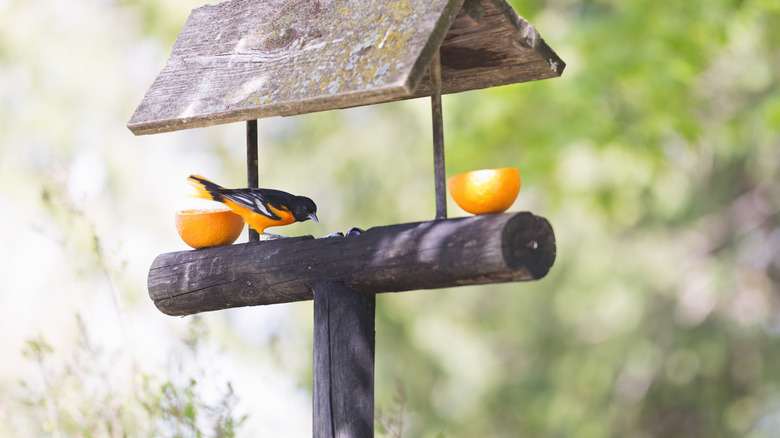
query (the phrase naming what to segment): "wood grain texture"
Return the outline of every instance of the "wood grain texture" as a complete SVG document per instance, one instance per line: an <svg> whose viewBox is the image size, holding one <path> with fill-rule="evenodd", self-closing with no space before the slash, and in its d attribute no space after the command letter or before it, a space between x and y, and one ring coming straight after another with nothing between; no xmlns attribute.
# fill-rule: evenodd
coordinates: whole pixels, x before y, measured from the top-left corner
<svg viewBox="0 0 780 438"><path fill-rule="evenodd" d="M314 336L313 373L314 377L313 398L313 436L317 438L356 437L374 437L374 381L376 296L357 293L339 283L321 282L314 285Z"/></svg>
<svg viewBox="0 0 780 438"><path fill-rule="evenodd" d="M213 6L209 5L193 10L177 39L167 64L149 89L127 125L135 135L157 133L281 115L285 116L385 102L430 95L430 86L424 76L434 53L441 45L443 94L559 76L565 65L544 42L533 27L523 19L503 0L468 0L462 10L463 0L415 0L376 2L361 0L232 0Z"/></svg>
<svg viewBox="0 0 780 438"><path fill-rule="evenodd" d="M565 64L540 36L533 25L523 18L504 0L468 0L455 18L441 46L442 84L442 94L450 94L472 90L558 77L564 72ZM430 91L426 73L411 98L430 96Z"/></svg>
<svg viewBox="0 0 780 438"><path fill-rule="evenodd" d="M502 282L537 280L545 276L554 262L556 251L553 229L546 219L525 212L488 215L377 227L367 230L363 235L340 238L316 239L306 237L257 242L162 254L152 263L148 278L149 295L159 310L170 315L185 315L234 307L272 304L312 299L312 287L322 281L339 282L356 291L370 294Z"/></svg>
<svg viewBox="0 0 780 438"><path fill-rule="evenodd" d="M149 90L127 126L136 134L158 132L279 115L290 115L348 106L359 100L365 104L386 101L388 97L412 93L430 61L430 55L421 55L438 47L463 0L412 0L381 2L369 2L362 0L231 0L214 6L208 5L193 10L174 45L170 59Z"/></svg>

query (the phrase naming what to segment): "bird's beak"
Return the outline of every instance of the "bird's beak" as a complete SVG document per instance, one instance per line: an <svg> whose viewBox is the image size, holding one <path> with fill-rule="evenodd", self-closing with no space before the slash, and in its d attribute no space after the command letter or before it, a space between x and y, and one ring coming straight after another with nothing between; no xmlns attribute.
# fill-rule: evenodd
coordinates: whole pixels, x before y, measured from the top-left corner
<svg viewBox="0 0 780 438"><path fill-rule="evenodd" d="M315 213L310 213L308 216L308 218L312 220L316 223L318 223L319 222L317 217Z"/></svg>

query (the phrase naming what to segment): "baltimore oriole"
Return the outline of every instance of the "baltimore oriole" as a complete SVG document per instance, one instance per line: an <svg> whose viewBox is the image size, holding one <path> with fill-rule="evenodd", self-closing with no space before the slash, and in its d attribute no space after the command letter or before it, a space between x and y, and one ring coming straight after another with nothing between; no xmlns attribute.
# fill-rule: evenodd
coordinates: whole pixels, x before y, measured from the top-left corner
<svg viewBox="0 0 780 438"><path fill-rule="evenodd" d="M233 211L241 216L248 225L259 233L272 237L282 237L274 234L265 233L266 228L291 224L295 222L301 222L311 219L318 222L316 214L317 206L310 198L272 189L256 188L226 189L198 175L190 175L187 179L198 192L192 196L217 201L223 203Z"/></svg>

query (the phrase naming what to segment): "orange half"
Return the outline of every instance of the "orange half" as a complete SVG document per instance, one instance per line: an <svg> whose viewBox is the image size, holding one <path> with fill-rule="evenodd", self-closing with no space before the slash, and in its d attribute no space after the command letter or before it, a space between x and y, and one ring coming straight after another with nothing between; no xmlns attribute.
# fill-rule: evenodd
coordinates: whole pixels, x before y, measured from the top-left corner
<svg viewBox="0 0 780 438"><path fill-rule="evenodd" d="M514 202L520 191L521 182L519 170L515 168L499 168L497 169L489 169L477 170L456 175L448 179L448 186L451 196L461 209L473 214L481 214L500 213L506 211Z"/></svg>
<svg viewBox="0 0 780 438"><path fill-rule="evenodd" d="M176 211L175 220L177 232L185 243L194 249L232 244L240 235L244 226L244 222L242 218L228 209L195 209L191 210Z"/></svg>

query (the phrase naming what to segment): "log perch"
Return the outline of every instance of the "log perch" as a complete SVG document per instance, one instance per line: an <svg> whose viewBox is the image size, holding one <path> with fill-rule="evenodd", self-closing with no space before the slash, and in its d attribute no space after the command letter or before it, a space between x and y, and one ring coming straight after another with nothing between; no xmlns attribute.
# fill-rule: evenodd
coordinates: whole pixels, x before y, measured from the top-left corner
<svg viewBox="0 0 780 438"><path fill-rule="evenodd" d="M149 295L160 311L174 317L235 307L262 305L313 299L313 285L322 282L337 282L356 292L369 294L505 282L537 280L545 276L554 262L556 251L553 229L547 220L527 212L486 215L375 227L358 236L315 239L310 236L248 243L162 254L153 261L148 278Z"/></svg>

